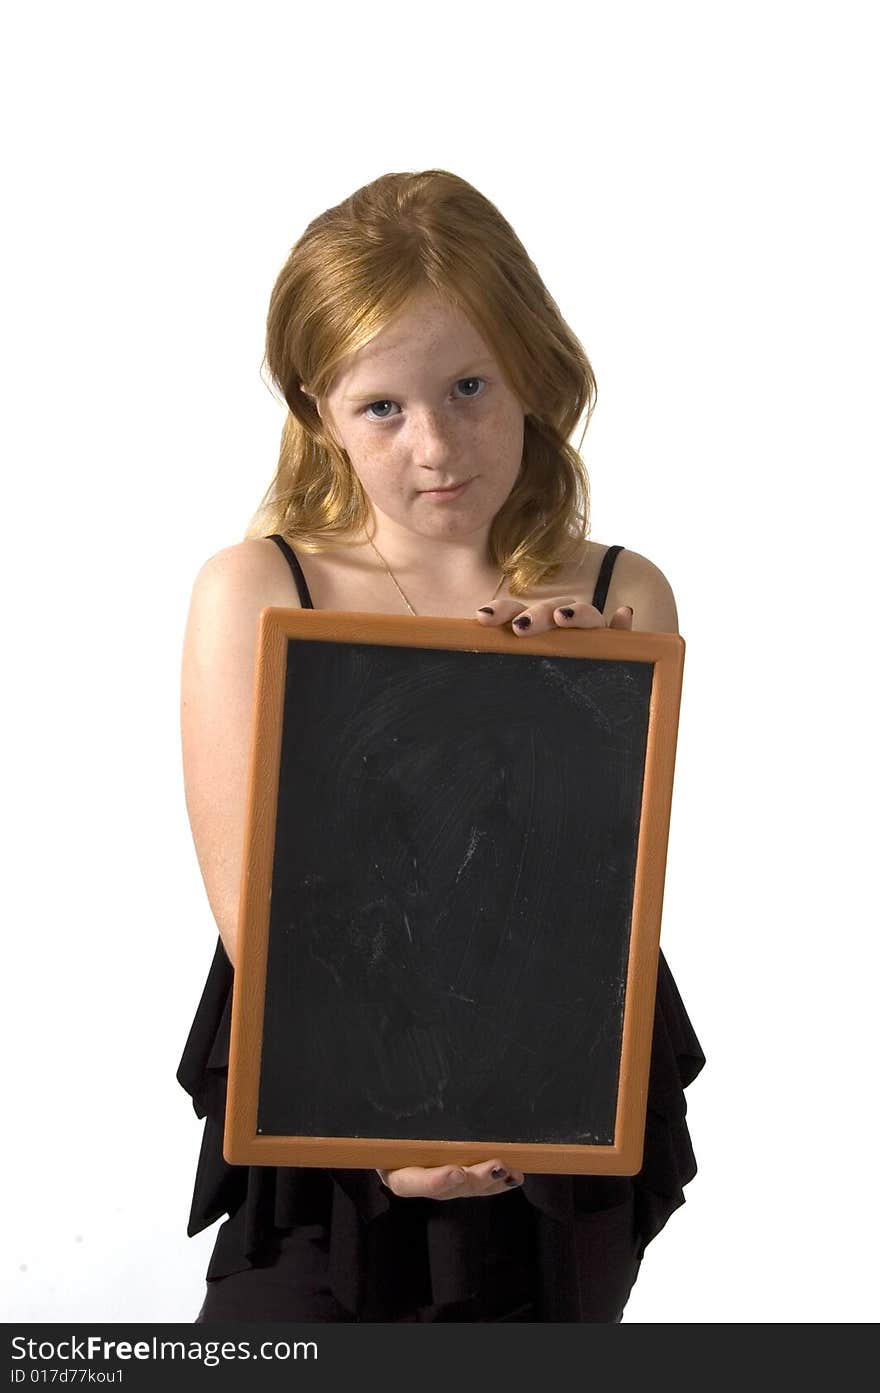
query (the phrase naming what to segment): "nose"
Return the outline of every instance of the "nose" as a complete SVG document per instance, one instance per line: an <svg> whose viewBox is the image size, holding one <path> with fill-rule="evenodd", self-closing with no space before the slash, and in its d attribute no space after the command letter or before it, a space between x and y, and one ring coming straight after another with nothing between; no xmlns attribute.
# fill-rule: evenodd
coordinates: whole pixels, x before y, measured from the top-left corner
<svg viewBox="0 0 880 1393"><path fill-rule="evenodd" d="M410 419L409 443L412 456L416 463L430 469L448 472L458 453L456 445L456 426L446 413L440 410L425 409Z"/></svg>

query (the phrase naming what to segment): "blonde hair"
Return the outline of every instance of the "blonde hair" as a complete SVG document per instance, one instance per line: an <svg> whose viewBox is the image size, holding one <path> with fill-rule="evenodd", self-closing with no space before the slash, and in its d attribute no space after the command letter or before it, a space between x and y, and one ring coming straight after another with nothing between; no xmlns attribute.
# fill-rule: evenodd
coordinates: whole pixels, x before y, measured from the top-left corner
<svg viewBox="0 0 880 1393"><path fill-rule="evenodd" d="M276 473L245 535L249 538L280 533L296 538L305 551L317 551L366 529L372 515L369 502L346 454L322 421L315 404L328 392L344 359L370 342L419 293L429 288L461 310L485 339L525 412L522 469L513 489L491 524L488 543L493 564L506 572L510 593L521 594L553 575L589 535L590 495L587 467L568 439L586 408L585 434L596 400L596 383L584 348L563 318L520 240L495 206L464 179L440 168L426 171L384 174L313 220L291 250L269 297L264 365L287 405Z"/></svg>

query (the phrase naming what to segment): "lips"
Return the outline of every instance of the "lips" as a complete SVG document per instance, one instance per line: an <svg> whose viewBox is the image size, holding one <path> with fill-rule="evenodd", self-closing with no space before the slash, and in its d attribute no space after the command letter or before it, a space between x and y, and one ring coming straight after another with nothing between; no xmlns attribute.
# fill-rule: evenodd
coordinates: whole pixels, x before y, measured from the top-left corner
<svg viewBox="0 0 880 1393"><path fill-rule="evenodd" d="M444 492L453 491L469 480L462 480L442 485L437 485L425 490L419 492Z"/></svg>

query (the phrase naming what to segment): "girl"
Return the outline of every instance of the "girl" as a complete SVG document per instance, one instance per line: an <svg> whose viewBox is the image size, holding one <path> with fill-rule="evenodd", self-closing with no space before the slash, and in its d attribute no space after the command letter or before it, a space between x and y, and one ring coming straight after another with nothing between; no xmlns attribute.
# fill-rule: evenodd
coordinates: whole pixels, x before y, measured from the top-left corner
<svg viewBox="0 0 880 1393"><path fill-rule="evenodd" d="M447 616L532 634L556 625L678 631L674 598L662 571L638 553L589 540L589 482L569 435L586 407L588 424L597 393L590 363L511 227L485 196L448 171L385 175L314 220L293 248L271 292L265 361L288 406L276 475L244 540L211 556L194 582L183 653L181 711L186 802L199 864L220 937L177 1075L205 1124L188 1229L191 1236L225 1215L208 1268L206 1297L196 1323L224 1320L353 1321L620 1321L647 1244L681 1203L696 1166L686 1123L685 1089L706 1062L664 958L660 956L643 1169L635 1178L525 1175L490 1156L478 1164L383 1171L229 1166L221 1156L258 615L267 606Z"/></svg>

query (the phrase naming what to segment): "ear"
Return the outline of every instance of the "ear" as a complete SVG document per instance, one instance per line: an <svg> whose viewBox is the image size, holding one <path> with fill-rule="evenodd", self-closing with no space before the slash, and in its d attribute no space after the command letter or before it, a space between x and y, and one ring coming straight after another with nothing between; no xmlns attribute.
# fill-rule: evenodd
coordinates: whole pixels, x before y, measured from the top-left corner
<svg viewBox="0 0 880 1393"><path fill-rule="evenodd" d="M323 422L323 418L319 404L316 396L306 388L305 384L301 383L299 385L301 391L313 404L319 416Z"/></svg>

